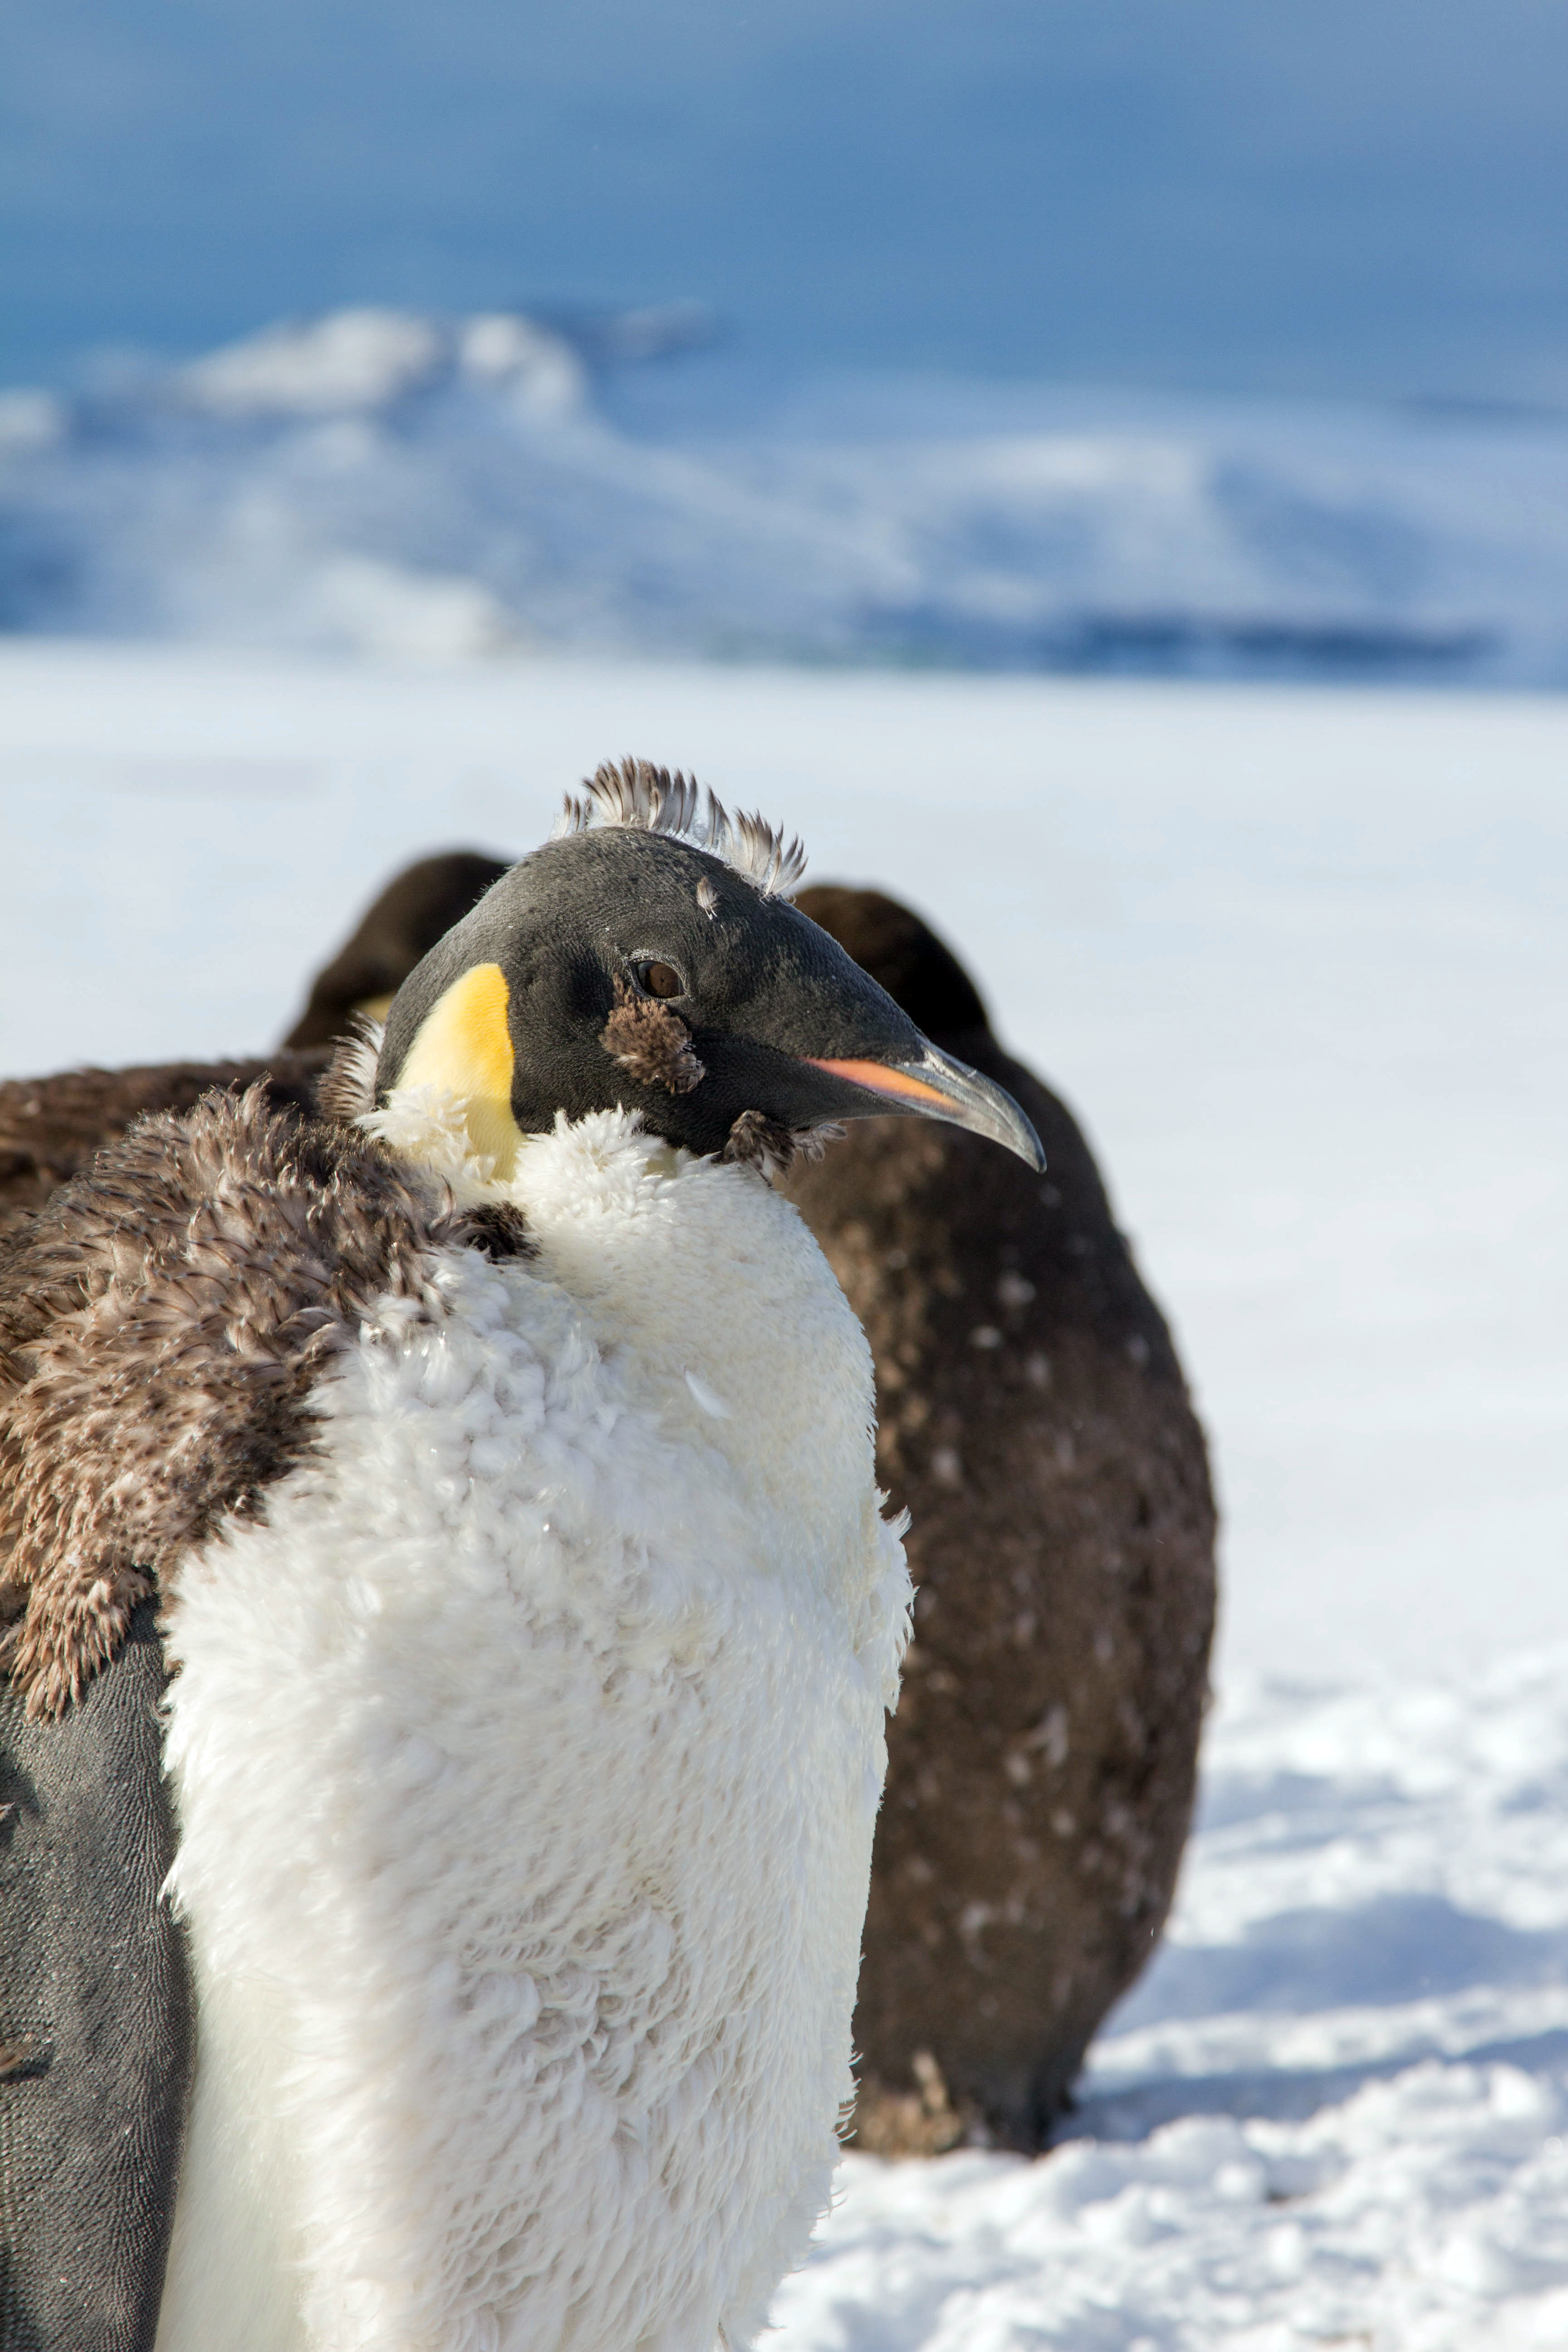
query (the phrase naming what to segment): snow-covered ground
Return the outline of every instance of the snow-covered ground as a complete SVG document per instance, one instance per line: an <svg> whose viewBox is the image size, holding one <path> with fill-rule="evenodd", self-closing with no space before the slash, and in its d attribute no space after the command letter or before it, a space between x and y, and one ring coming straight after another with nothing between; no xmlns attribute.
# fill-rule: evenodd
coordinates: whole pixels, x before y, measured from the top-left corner
<svg viewBox="0 0 1568 2352"><path fill-rule="evenodd" d="M1209 1734L1204 1808L1168 1940L1146 1979L1095 2047L1067 2140L1039 2163L971 2152L900 2167L852 2157L811 2263L780 2294L778 2352L1295 2352L1321 2344L1410 2352L1551 2352L1568 2342L1568 1645L1438 1686L1388 1677L1323 1692L1250 1676L1234 1678Z"/></svg>
<svg viewBox="0 0 1568 2352"><path fill-rule="evenodd" d="M306 976L384 875L416 850L457 843L520 849L542 836L558 793L600 757L631 748L679 763L805 832L816 877L879 881L923 905L983 978L999 1026L1084 1112L1149 1275L1172 1311L1215 1442L1227 1518L1226 1622L1200 1826L1167 1946L1096 2049L1069 2138L1036 2166L975 2151L906 2168L853 2159L813 2263L780 2296L780 2352L1272 2352L1331 2342L1397 2352L1512 2352L1568 2343L1568 1370L1564 1171L1568 1169L1568 701L1542 698L613 664L552 657L445 669L14 640L0 647L0 1071L263 1045L289 1023Z"/></svg>
<svg viewBox="0 0 1568 2352"><path fill-rule="evenodd" d="M574 335L515 314L453 318L365 309L272 328L183 367L148 369L72 396L23 389L0 396L0 626L132 634L443 657L527 646L1077 671L1413 677L1563 686L1568 677L1568 420L1563 415L1320 404L871 376L766 379L735 357L703 351L634 364L690 330L681 314L648 314Z"/></svg>

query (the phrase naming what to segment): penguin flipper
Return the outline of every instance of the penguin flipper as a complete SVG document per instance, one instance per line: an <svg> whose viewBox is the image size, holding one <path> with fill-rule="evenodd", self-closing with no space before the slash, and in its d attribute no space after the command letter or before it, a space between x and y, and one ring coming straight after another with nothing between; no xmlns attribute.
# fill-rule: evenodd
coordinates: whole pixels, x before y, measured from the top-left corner
<svg viewBox="0 0 1568 2352"><path fill-rule="evenodd" d="M192 1999L182 1931L159 1895L175 1848L156 1707L166 1679L152 1601L134 1610L124 1644L59 1720L28 1720L20 1693L0 1687L0 2345L22 2352L153 2352L174 2205L194 2053Z"/></svg>

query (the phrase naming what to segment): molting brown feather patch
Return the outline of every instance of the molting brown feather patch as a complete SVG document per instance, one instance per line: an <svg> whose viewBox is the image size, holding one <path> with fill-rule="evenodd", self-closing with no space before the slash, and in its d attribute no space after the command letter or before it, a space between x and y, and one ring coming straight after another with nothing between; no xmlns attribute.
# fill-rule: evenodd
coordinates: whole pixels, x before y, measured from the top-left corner
<svg viewBox="0 0 1568 2352"><path fill-rule="evenodd" d="M795 1140L790 1128L757 1110L746 1110L735 1119L720 1156L722 1163L751 1167L770 1181L776 1175L787 1173L795 1157Z"/></svg>
<svg viewBox="0 0 1568 2352"><path fill-rule="evenodd" d="M538 1256L538 1247L523 1211L510 1202L480 1202L464 1213L460 1220L463 1242L495 1263Z"/></svg>
<svg viewBox="0 0 1568 2352"><path fill-rule="evenodd" d="M318 1430L309 1391L335 1353L356 1342L363 1318L387 1295L408 1298L423 1318L443 1314L431 1254L456 1245L513 1256L530 1246L520 1219L458 1210L442 1182L399 1165L363 1133L271 1111L258 1086L238 1099L212 1095L187 1116L147 1118L53 1199L0 1273L0 1616L12 1618L4 1659L32 1715L58 1715L119 1646L137 1601L166 1580L184 1553L231 1519L259 1517L267 1488L312 1453Z"/></svg>
<svg viewBox="0 0 1568 2352"><path fill-rule="evenodd" d="M680 771L671 771L629 756L618 763L605 762L584 784L582 795L567 794L555 830L557 837L585 831L595 825L618 826L679 836L720 857L766 896L790 896L803 878L807 858L798 837L789 839L755 812L731 814L716 795Z"/></svg>
<svg viewBox="0 0 1568 2352"><path fill-rule="evenodd" d="M692 1091L706 1073L694 1049L688 1026L667 1005L641 995L618 973L615 981L616 1004L601 1034L600 1043L615 1061L640 1084L661 1086L675 1095Z"/></svg>
<svg viewBox="0 0 1568 2352"><path fill-rule="evenodd" d="M752 1167L768 1181L787 1175L798 1160L815 1161L820 1159L828 1142L841 1139L845 1129L834 1121L811 1129L794 1129L755 1109L743 1112L736 1118L719 1157L722 1163Z"/></svg>

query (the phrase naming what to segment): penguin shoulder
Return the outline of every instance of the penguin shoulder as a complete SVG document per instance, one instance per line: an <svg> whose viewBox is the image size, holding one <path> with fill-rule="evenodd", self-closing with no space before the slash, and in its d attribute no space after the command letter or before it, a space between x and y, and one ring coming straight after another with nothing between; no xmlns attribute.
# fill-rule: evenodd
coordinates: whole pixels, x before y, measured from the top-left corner
<svg viewBox="0 0 1568 2352"><path fill-rule="evenodd" d="M443 1311L436 1271L442 1252L467 1243L504 1257L531 1247L515 1205L459 1202L430 1171L400 1164L375 1140L347 1127L277 1111L257 1086L238 1098L214 1093L185 1115L146 1118L56 1195L10 1250L0 1274L0 1612L8 1620L4 1661L33 1715L58 1716L120 1647L135 1607L170 1578L183 1555L229 1520L259 1517L268 1490L310 1456L319 1439L312 1393L322 1372L353 1343L363 1315L390 1294L415 1318Z"/></svg>

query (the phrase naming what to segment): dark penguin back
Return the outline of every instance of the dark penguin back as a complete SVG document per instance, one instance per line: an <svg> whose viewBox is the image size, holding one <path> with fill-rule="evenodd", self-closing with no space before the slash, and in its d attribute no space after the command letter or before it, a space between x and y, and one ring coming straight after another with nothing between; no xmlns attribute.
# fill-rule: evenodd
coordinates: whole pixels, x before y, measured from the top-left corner
<svg viewBox="0 0 1568 2352"><path fill-rule="evenodd" d="M1215 1514L1205 1446L1164 1319L1140 1278L1085 1141L1066 1107L996 1043L968 975L918 917L872 891L805 889L796 902L872 971L940 1045L1005 1085L1037 1127L1048 1160L1045 1177L957 1129L895 1119L865 1121L789 1184L868 1331L878 1372L879 1477L913 1518L907 1549L919 1595L876 1849L854 2039L863 2061L856 2126L863 2147L938 2147L976 2124L1003 2144L1034 2148L1064 2105L1092 2032L1148 1959L1169 1906L1190 1816L1215 1604Z"/></svg>
<svg viewBox="0 0 1568 2352"><path fill-rule="evenodd" d="M193 2056L192 2005L182 1936L158 1893L174 1857L174 1833L162 1772L158 1707L165 1678L152 1601L137 1610L126 1645L61 1721L27 1722L17 1695L0 1685L0 2348L16 2352L152 2352L157 2327Z"/></svg>

